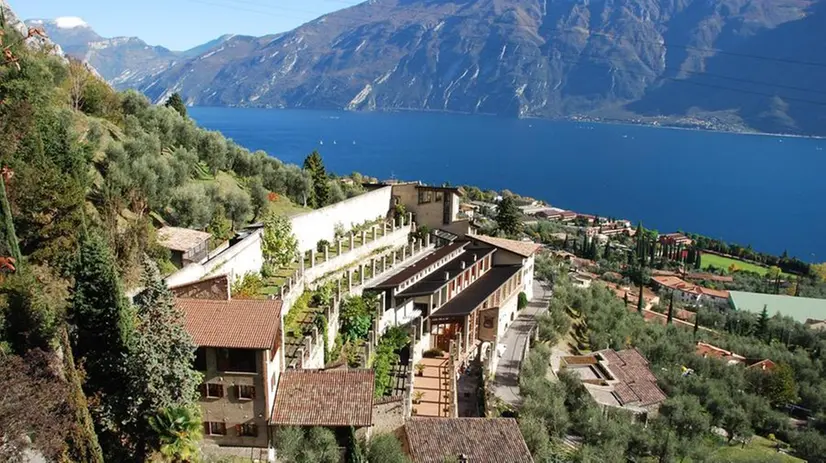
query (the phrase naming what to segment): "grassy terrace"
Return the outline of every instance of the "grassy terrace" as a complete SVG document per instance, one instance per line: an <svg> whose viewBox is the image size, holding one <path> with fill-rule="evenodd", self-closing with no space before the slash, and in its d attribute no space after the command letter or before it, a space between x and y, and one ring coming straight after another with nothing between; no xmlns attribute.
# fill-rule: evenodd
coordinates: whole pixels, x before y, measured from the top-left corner
<svg viewBox="0 0 826 463"><path fill-rule="evenodd" d="M768 268L740 260L734 259L713 254L703 253L701 259L701 265L702 269L706 269L709 267L713 267L719 269L729 269L733 264L738 270L754 272L764 276L768 272Z"/></svg>
<svg viewBox="0 0 826 463"><path fill-rule="evenodd" d="M309 335L315 325L317 314L324 314L324 309L313 304L312 297L312 292L307 291L300 296L287 314L284 319L285 345L285 357L287 364L296 357L298 349L302 347L304 336Z"/></svg>
<svg viewBox="0 0 826 463"><path fill-rule="evenodd" d="M713 461L728 462L765 462L788 463L803 463L803 460L777 451L775 442L763 437L758 436L754 436L744 447L741 443L725 444L712 454Z"/></svg>
<svg viewBox="0 0 826 463"><path fill-rule="evenodd" d="M278 295L280 292L280 288L286 283L288 278L294 274L300 267L299 262L294 262L289 266L278 269L273 276L264 278L264 286L260 289L260 294L267 297L273 295Z"/></svg>
<svg viewBox="0 0 826 463"><path fill-rule="evenodd" d="M376 225L380 226L385 220L375 220L356 227L352 230L354 235L354 245L353 249L357 248L381 238L384 236L380 228L377 227L375 240L370 230L372 226ZM341 238L341 254L343 255L351 250L350 245L349 233ZM329 242L329 258L338 257L338 246L336 241ZM315 259L315 266L324 262L324 252L323 247L320 249L316 248ZM311 263L310 258L311 254L309 251L304 254L305 267L309 267ZM366 231L364 242L361 238L361 229Z"/></svg>

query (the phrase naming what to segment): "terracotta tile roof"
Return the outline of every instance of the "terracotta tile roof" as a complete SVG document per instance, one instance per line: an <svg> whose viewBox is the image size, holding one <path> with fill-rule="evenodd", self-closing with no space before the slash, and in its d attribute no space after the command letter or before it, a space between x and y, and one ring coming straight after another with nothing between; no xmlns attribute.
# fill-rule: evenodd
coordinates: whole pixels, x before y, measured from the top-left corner
<svg viewBox="0 0 826 463"><path fill-rule="evenodd" d="M541 244L530 242L513 240L482 235L471 235L470 238L513 253L525 257L529 257L538 251L542 246Z"/></svg>
<svg viewBox="0 0 826 463"><path fill-rule="evenodd" d="M532 463L533 461L516 420L512 418L413 418L404 426L413 463L442 463L447 459L456 458L460 455L466 455L468 463Z"/></svg>
<svg viewBox="0 0 826 463"><path fill-rule="evenodd" d="M357 370L287 370L282 373L279 381L271 424L305 426L346 426L363 427L372 425L372 413L374 389L374 374L372 370L361 369Z"/></svg>
<svg viewBox="0 0 826 463"><path fill-rule="evenodd" d="M178 251L186 252L195 247L210 239L212 234L196 230L176 227L170 227L166 226L158 230L157 235L158 242L162 247Z"/></svg>
<svg viewBox="0 0 826 463"><path fill-rule="evenodd" d="M699 296L704 295L712 297L728 299L729 295L729 292L725 290L716 290L696 285L685 281L680 278L673 276L655 276L650 277L654 282L660 285L671 289L694 294Z"/></svg>
<svg viewBox="0 0 826 463"><path fill-rule="evenodd" d="M776 368L776 363L769 359L764 359L759 361L752 363L746 368L753 369L768 370L770 371Z"/></svg>
<svg viewBox="0 0 826 463"><path fill-rule="evenodd" d="M242 348L253 349L270 349L278 335L280 324L281 300L255 300L249 299L215 300L178 298L175 305L184 312L186 329L193 338L196 345L207 347Z"/></svg>
<svg viewBox="0 0 826 463"><path fill-rule="evenodd" d="M712 357L716 358L740 361L744 361L745 357L742 356L707 343L698 342L695 350L695 354L704 357Z"/></svg>
<svg viewBox="0 0 826 463"><path fill-rule="evenodd" d="M653 405L664 401L667 397L657 385L657 379L650 371L648 362L636 348L619 351L615 351L608 349L596 352L603 356L608 363L608 368L618 382L613 384L615 394L622 405L643 406Z"/></svg>

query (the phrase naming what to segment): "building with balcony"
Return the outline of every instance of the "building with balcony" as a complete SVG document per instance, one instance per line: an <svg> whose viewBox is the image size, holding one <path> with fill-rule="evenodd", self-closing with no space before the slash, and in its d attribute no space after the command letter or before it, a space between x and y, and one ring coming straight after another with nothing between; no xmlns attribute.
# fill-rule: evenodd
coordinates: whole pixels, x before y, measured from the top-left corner
<svg viewBox="0 0 826 463"><path fill-rule="evenodd" d="M157 231L158 244L163 247L169 249L171 253L171 261L177 268L181 268L191 263L198 263L207 259L209 252L209 244L212 234L196 230L176 227L164 226Z"/></svg>
<svg viewBox="0 0 826 463"><path fill-rule="evenodd" d="M184 314L185 326L197 347L194 367L204 375L199 403L202 412L205 439L220 446L267 448L269 418L274 402L283 362L281 358L281 300L249 300L177 298L175 304Z"/></svg>
<svg viewBox="0 0 826 463"><path fill-rule="evenodd" d="M462 359L473 358L481 353L480 346L488 342L489 352L516 316L518 294L523 291L529 300L533 297L532 290L535 253L542 247L538 244L483 236L470 235L439 248L415 263L369 289L379 292L383 303L383 315L380 321L380 332L389 326L416 323L417 341L414 348L414 358L419 358L423 351L436 348L448 352L452 341L459 342Z"/></svg>

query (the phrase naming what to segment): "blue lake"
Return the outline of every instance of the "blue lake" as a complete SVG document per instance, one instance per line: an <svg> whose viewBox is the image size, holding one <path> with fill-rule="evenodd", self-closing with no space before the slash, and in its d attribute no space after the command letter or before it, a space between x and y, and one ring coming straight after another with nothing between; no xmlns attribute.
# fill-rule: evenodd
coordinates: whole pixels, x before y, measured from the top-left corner
<svg viewBox="0 0 826 463"><path fill-rule="evenodd" d="M548 201L552 205L581 212L625 218L665 232L680 229L753 246L757 250L780 253L786 248L790 254L811 261L826 261L826 140L717 133L623 125L512 119L435 113L360 113L333 111L204 108L190 108L190 115L203 127L216 130L251 150L261 149L284 161L299 164L314 148L320 152L329 170L342 175L355 171L381 179L394 178L432 183L471 184L486 189L505 189Z"/></svg>

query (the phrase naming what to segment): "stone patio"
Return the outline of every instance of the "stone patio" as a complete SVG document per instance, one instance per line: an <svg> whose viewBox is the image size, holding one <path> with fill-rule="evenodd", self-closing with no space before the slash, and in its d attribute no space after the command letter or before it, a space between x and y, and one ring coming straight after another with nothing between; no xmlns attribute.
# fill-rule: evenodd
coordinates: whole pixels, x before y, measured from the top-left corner
<svg viewBox="0 0 826 463"><path fill-rule="evenodd" d="M423 376L414 376L414 394L417 392L422 392L423 396L420 403L412 405L417 411L416 416L441 417L450 417L448 406L449 407L451 395L450 394L450 383L449 360L446 356L443 358L424 358L419 362L425 365Z"/></svg>

